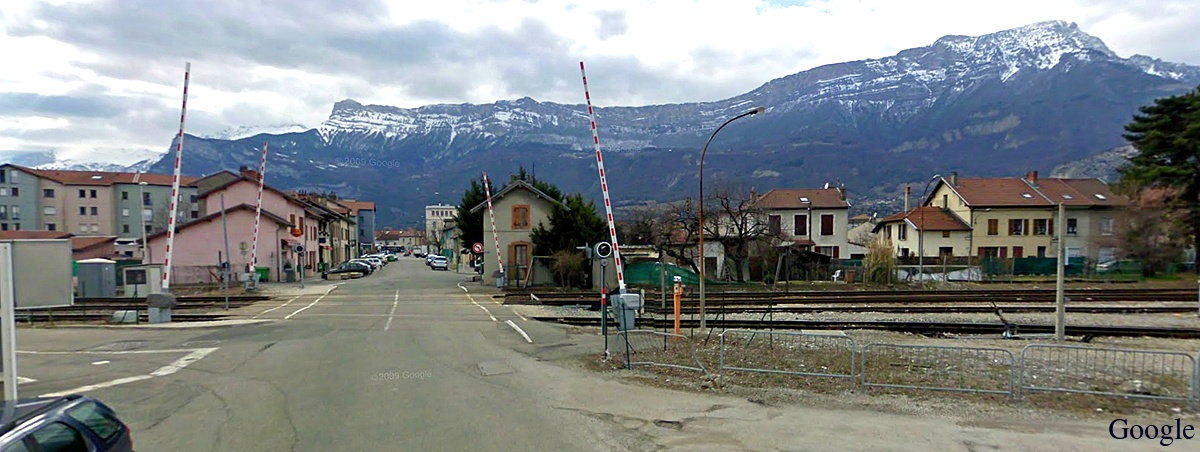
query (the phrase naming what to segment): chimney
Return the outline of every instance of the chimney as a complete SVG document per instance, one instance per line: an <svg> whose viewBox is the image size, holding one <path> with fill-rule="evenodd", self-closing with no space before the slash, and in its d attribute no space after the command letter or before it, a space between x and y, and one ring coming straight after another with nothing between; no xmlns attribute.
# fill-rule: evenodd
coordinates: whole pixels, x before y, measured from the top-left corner
<svg viewBox="0 0 1200 452"><path fill-rule="evenodd" d="M1036 186L1037 185L1038 177L1038 172L1036 171L1031 171L1026 174L1026 180L1030 182L1031 184Z"/></svg>
<svg viewBox="0 0 1200 452"><path fill-rule="evenodd" d="M758 199L758 195L755 189L753 187L750 189L751 203L752 204L756 203Z"/></svg>
<svg viewBox="0 0 1200 452"><path fill-rule="evenodd" d="M958 187L958 176L957 171L952 171L950 177L949 184L953 187Z"/></svg>
<svg viewBox="0 0 1200 452"><path fill-rule="evenodd" d="M911 187L909 184L905 184L904 207L903 212L907 213L910 209Z"/></svg>
<svg viewBox="0 0 1200 452"><path fill-rule="evenodd" d="M251 169L244 165L240 167L239 171L242 176L246 177L255 181L259 181L259 176L257 171Z"/></svg>
<svg viewBox="0 0 1200 452"><path fill-rule="evenodd" d="M846 189L843 187L838 187L839 195L839 199L843 201L845 201L847 197Z"/></svg>

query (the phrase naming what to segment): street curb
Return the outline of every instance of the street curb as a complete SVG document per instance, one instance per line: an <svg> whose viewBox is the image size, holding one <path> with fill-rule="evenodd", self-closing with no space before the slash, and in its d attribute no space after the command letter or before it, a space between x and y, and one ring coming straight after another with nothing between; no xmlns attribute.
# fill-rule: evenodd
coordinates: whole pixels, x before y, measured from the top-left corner
<svg viewBox="0 0 1200 452"><path fill-rule="evenodd" d="M163 324L140 324L118 325L68 325L49 327L56 329L143 329L166 330L221 328L250 325L264 324L276 322L276 319L239 319L237 320L207 321L201 322L178 322Z"/></svg>

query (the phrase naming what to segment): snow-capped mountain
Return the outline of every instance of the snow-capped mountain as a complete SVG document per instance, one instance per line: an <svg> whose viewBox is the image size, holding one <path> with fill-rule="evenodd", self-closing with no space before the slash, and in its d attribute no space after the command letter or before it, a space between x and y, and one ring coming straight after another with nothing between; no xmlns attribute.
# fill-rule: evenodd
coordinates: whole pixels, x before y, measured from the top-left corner
<svg viewBox="0 0 1200 452"><path fill-rule="evenodd" d="M698 154L712 130L726 119L760 105L768 111L726 128L707 151L707 175L758 188L813 186L838 179L859 197L896 197L899 185L951 170L975 176L1006 176L1050 168L1122 145L1122 127L1139 108L1159 97L1181 93L1200 84L1200 67L1161 61L1145 56L1119 57L1099 39L1064 21L1050 21L976 37L946 36L925 47L904 50L890 57L825 65L774 80L740 96L709 102L595 109L613 195L619 203L695 196ZM425 203L457 202L457 198L431 199L432 192L457 193L482 171L504 174L522 165L567 191L599 195L587 106L558 104L523 98L486 104L431 105L412 109L362 104L348 99L335 104L328 120L314 130L238 140L192 140L186 166L194 175L255 163L263 140L272 143L268 173L284 188L337 191L344 196L373 198L379 203L381 224L418 224ZM153 169L169 169L170 158L162 160Z"/></svg>
<svg viewBox="0 0 1200 452"><path fill-rule="evenodd" d="M298 124L279 124L277 125L235 126L229 127L219 133L211 135L205 136L207 138L227 140L236 140L266 134L278 135L282 134L304 132L311 128Z"/></svg>
<svg viewBox="0 0 1200 452"><path fill-rule="evenodd" d="M62 158L54 151L0 151L0 162L11 163L19 165L42 169L130 172L146 171L162 157L163 152L143 149L122 150L120 162L99 162L87 159L76 159Z"/></svg>

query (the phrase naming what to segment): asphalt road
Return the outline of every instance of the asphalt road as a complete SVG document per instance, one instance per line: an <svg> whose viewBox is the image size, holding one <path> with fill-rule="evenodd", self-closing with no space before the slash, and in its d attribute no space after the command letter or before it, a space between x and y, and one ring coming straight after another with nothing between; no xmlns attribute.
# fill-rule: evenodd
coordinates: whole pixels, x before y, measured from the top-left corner
<svg viewBox="0 0 1200 452"><path fill-rule="evenodd" d="M30 380L20 385L21 397L76 391L94 396L113 406L132 428L135 447L141 451L270 451L385 450L557 451L898 450L911 451L1042 450L1162 450L1157 442L1110 439L1105 418L1077 422L1050 416L1031 417L1021 410L955 417L915 402L907 413L827 402L812 406L763 403L761 394L669 391L626 382L627 373L596 373L578 368L590 353L600 358L604 340L595 331L527 321L510 308L493 302L477 284L465 283L468 275L428 270L419 259L401 259L371 276L336 285L309 284L319 292L258 304L248 313L270 323L208 329L72 328L23 327L18 329L19 375ZM1179 450L1193 450L1199 440L1176 443ZM1195 415L1184 415L1186 424L1200 423ZM1132 414L1132 422L1155 420Z"/></svg>
<svg viewBox="0 0 1200 452"><path fill-rule="evenodd" d="M531 344L506 321L512 320L527 335L550 340L564 336L560 327L527 322L486 295L465 293L467 275L429 270L419 259L402 259L365 278L344 282L325 295L308 295L265 306L260 318L277 322L213 330L143 331L117 330L22 330L21 350L77 350L83 353L23 352L21 374L39 381L21 386L23 397L151 373L199 350L214 349L174 374L85 391L113 405L132 428L138 450L159 451L494 450L593 450L638 447L625 441L614 443L603 420L550 406L539 395L545 385L554 385L553 377L538 371L546 366L513 349Z"/></svg>

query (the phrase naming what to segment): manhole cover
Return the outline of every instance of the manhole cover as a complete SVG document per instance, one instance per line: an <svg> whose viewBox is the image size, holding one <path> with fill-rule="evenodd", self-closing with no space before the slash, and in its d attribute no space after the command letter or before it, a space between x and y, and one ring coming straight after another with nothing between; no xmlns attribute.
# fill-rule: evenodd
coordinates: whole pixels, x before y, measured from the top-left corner
<svg viewBox="0 0 1200 452"><path fill-rule="evenodd" d="M505 374L511 374L516 371L505 361L486 361L478 363L478 368L483 376L491 376Z"/></svg>
<svg viewBox="0 0 1200 452"><path fill-rule="evenodd" d="M148 341L136 340L131 340L129 341L121 341L99 346L89 349L89 351L121 351L132 350L144 347L149 343Z"/></svg>

